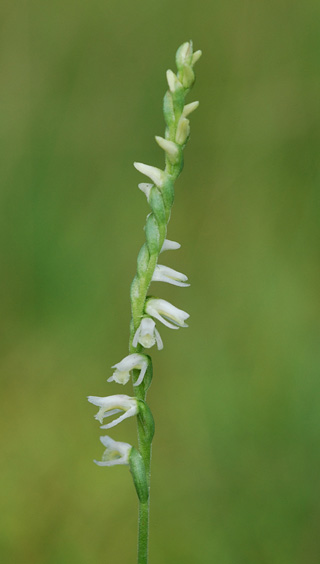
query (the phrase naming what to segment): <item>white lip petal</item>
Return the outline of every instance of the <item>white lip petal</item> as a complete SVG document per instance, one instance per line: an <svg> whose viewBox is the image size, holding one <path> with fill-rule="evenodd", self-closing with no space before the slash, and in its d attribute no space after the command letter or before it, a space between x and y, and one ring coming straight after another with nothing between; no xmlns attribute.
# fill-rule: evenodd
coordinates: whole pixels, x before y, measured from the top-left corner
<svg viewBox="0 0 320 564"><path fill-rule="evenodd" d="M155 328L155 323L153 319L144 317L141 322L134 336L132 344L136 347L139 342L144 348L150 348L156 343Z"/></svg>

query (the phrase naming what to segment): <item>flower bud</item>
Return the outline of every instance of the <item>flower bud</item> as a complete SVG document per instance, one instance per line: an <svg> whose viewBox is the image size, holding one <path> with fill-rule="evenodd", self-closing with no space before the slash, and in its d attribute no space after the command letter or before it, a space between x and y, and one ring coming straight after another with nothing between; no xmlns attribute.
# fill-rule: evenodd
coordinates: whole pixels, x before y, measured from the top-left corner
<svg viewBox="0 0 320 564"><path fill-rule="evenodd" d="M160 253L161 253L167 250L176 250L180 248L182 246L177 242L166 239L165 240L161 249Z"/></svg>
<svg viewBox="0 0 320 564"><path fill-rule="evenodd" d="M190 133L190 124L188 119L182 116L179 121L178 124L176 135L176 142L180 145L181 145L185 144L187 140Z"/></svg>
<svg viewBox="0 0 320 564"><path fill-rule="evenodd" d="M184 108L182 114L183 117L186 117L196 109L197 109L199 105L199 101L194 101L184 106Z"/></svg>
<svg viewBox="0 0 320 564"><path fill-rule="evenodd" d="M155 139L159 146L166 152L170 162L175 163L177 159L179 152L177 145L173 142L169 140L163 138L159 136L156 136Z"/></svg>
<svg viewBox="0 0 320 564"><path fill-rule="evenodd" d="M138 171L147 176L153 181L156 186L161 187L165 179L165 175L164 171L155 167L138 162L134 162L134 166Z"/></svg>
<svg viewBox="0 0 320 564"><path fill-rule="evenodd" d="M192 41L183 44L179 47L176 53L176 64L179 71L186 65L191 65L192 61L192 57L193 49Z"/></svg>
<svg viewBox="0 0 320 564"><path fill-rule="evenodd" d="M173 72L171 69L167 70L166 75L169 88L169 90L173 93L178 90L183 88L182 84L181 83Z"/></svg>

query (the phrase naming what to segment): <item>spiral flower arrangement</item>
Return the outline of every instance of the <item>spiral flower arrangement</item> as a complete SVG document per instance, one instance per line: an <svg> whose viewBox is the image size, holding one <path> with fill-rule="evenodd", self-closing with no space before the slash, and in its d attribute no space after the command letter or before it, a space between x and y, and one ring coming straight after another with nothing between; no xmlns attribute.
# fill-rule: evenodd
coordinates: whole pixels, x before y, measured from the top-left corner
<svg viewBox="0 0 320 564"><path fill-rule="evenodd" d="M168 224L174 199L174 184L183 167L183 151L190 134L190 125L188 117L199 105L197 101L185 104L185 99L195 80L194 65L201 55L201 51L193 51L192 41L181 44L176 54L177 75L170 69L166 74L169 87L164 97L163 110L166 127L164 137L156 136L155 140L165 153L165 166L164 170L138 162L133 163L136 169L151 180L147 183L141 183L137 186L145 195L151 210L147 218L145 229L146 242L142 246L137 257L137 271L131 286L131 308L132 316L130 326L129 355L113 366L114 372L108 380L124 385L132 378L134 397L122 394L104 397L89 396L88 400L100 409L95 417L101 425L101 429L109 429L130 417L137 417L138 431L138 449L127 443L115 441L108 436L99 437L105 449L101 461L94 461L100 466L129 465L139 502L138 564L148 564L148 536L151 448L154 431L154 420L146 401L147 392L151 383L153 371L151 357L143 351L156 345L160 351L164 346L156 324L156 320L172 329L187 327L186 321L190 315L163 299L148 296L148 290L152 281L160 281L182 287L190 286L185 275L173 269L158 263L160 254L166 251L179 249L180 244L166 238ZM109 423L104 424L104 419L113 418Z"/></svg>

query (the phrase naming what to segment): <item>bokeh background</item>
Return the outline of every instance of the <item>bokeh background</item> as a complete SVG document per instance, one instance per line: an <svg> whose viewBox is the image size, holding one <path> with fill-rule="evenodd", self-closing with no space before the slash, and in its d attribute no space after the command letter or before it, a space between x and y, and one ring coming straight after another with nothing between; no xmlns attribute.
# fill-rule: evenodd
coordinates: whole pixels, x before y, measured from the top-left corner
<svg viewBox="0 0 320 564"><path fill-rule="evenodd" d="M162 98L166 89L165 70L174 67L175 48L191 37L204 56L197 64L197 81L189 101L200 99L200 108L191 116L192 134L185 155L185 169L176 186L176 200L167 236L182 243L181 251L165 254L165 263L188 274L193 285L187 290L156 284L152 291L191 313L190 329L174 332L161 326L165 349L154 353L155 376L148 398L156 420L153 461L150 564L317 564L320 560L319 274L319 104L320 4L315 0L302 3L289 0L124 1L106 0L26 0L2 4L1 27L1 271L1 361L0 554L3 564L86 564L135 562L137 509L135 494L127 467L101 469L91 462L102 454L94 408L85 401L88 394L131 393L105 381L112 365L128 353L129 291L148 207L136 184L143 179L132 166L134 159L162 167L163 157L152 136L163 133ZM114 429L113 438L135 443L137 437L133 420Z"/></svg>

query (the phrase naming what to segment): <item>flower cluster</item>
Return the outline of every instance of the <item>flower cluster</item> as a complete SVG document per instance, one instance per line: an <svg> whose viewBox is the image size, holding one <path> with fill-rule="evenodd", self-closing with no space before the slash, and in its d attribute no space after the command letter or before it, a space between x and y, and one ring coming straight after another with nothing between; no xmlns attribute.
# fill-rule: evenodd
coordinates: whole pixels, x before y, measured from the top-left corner
<svg viewBox="0 0 320 564"><path fill-rule="evenodd" d="M147 390L152 380L152 362L150 356L144 353L142 349L149 349L156 345L159 350L163 349L163 342L156 324L158 322L173 330L185 327L189 314L163 299L147 295L151 282L163 282L181 287L189 287L187 275L158 263L159 255L165 251L180 249L180 244L166 238L168 224L174 197L174 183L183 168L183 150L188 140L190 132L190 125L188 117L198 106L199 102L185 103L185 97L194 83L195 78L193 67L201 55L201 51L193 52L192 41L182 44L176 53L177 75L171 69L166 72L168 90L164 98L164 115L166 123L165 137L156 136L155 140L165 154L165 170L139 162L134 163L135 168L148 178L151 182L138 184L139 189L144 193L151 208L145 227L146 240L139 253L137 261L137 272L131 287L131 298L132 314L129 355L113 366L114 371L107 381L125 385L132 378L135 397L121 394L105 397L89 396L88 401L99 408L95 418L101 423L101 429L110 429L126 419L135 416L140 419L139 434L140 453L129 444L115 441L107 436L101 437L101 441L106 449L100 462L95 462L102 467L129 463L140 501L144 500L148 494L150 459L150 447L154 429L154 423L150 410L145 402ZM104 418L114 418L104 425Z"/></svg>

